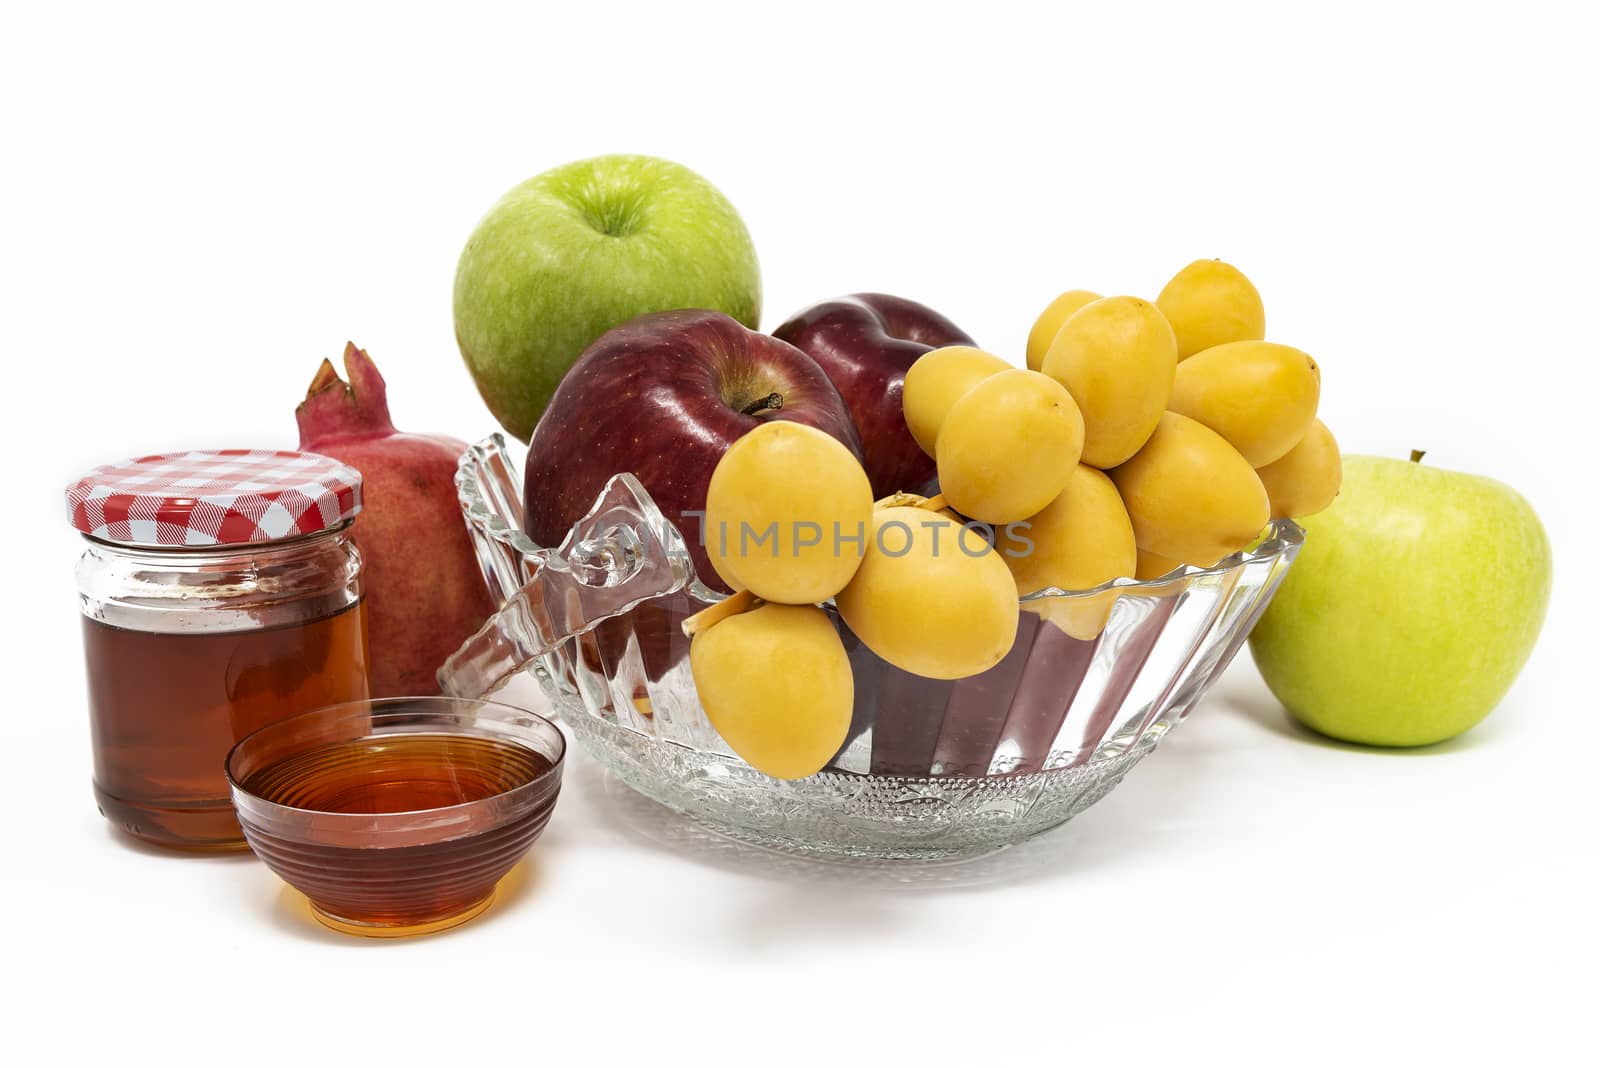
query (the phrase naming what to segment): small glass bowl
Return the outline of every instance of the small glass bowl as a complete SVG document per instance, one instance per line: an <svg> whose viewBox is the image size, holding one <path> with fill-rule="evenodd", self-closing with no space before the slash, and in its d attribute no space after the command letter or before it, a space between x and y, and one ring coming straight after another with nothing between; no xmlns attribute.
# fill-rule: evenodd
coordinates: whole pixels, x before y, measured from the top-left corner
<svg viewBox="0 0 1600 1068"><path fill-rule="evenodd" d="M566 742L558 727L539 715L492 701L444 697L405 697L349 702L291 716L250 733L229 752L225 765L236 813L250 847L283 880L306 895L318 920L336 930L375 938L431 933L464 923L489 907L496 885L524 855L547 824L559 793Z"/></svg>

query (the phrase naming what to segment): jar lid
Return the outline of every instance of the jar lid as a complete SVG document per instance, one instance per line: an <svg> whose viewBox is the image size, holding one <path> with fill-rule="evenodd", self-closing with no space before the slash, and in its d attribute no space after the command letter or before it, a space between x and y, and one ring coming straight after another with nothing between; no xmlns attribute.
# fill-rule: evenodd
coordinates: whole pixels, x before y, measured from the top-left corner
<svg viewBox="0 0 1600 1068"><path fill-rule="evenodd" d="M337 527L361 509L361 474L354 468L323 455L295 451L221 450L160 454L97 467L66 488L69 520L76 529L98 540L138 546L191 546L258 543L288 539Z"/></svg>

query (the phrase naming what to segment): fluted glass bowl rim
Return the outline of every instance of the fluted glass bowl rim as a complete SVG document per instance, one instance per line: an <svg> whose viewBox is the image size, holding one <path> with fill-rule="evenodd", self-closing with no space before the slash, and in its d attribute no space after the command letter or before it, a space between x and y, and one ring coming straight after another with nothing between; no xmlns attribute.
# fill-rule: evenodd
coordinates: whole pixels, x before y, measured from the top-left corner
<svg viewBox="0 0 1600 1068"><path fill-rule="evenodd" d="M550 547L540 546L520 527L510 522L488 502L481 488L476 474L469 465L458 461L455 477L458 502L470 523L475 523L492 538L522 556L530 556L549 551ZM504 436L497 432L482 441L495 441L504 449ZM471 454L474 445L464 452L461 459Z"/></svg>
<svg viewBox="0 0 1600 1068"><path fill-rule="evenodd" d="M565 734L551 719L537 712L493 699L438 696L393 696L340 702L293 714L253 730L232 746L224 760L224 770L240 821L247 827L267 821L303 821L312 817L322 826L343 826L354 829L406 830L456 822L496 808L506 808L506 818L528 803L540 801L561 778L568 744ZM286 805L266 799L246 788L235 775L236 756L270 733L322 719L333 720L368 710L370 723L414 717L418 709L458 709L465 704L476 711L488 708L532 721L527 727L503 719L495 720L503 729L494 733L507 736L551 761L551 766L527 782L473 801L422 809L380 813L351 813ZM467 730L452 731L439 723L420 730L390 733L484 735ZM532 743L534 739L548 743L553 739L553 757ZM370 729L359 738L376 737L379 733ZM284 754L281 759L307 750L295 750Z"/></svg>

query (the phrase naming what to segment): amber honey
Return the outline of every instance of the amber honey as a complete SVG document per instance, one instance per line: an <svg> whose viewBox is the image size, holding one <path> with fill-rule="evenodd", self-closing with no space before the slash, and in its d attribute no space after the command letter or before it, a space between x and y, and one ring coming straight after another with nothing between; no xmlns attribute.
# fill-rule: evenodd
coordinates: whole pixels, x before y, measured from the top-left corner
<svg viewBox="0 0 1600 1068"><path fill-rule="evenodd" d="M382 734L319 745L266 762L236 781L244 800L241 811L252 847L272 868L309 897L320 919L337 929L364 934L393 934L442 929L470 918L488 905L496 882L513 866L547 822L556 796L555 761L517 742L471 734L419 732Z"/></svg>
<svg viewBox="0 0 1600 1068"><path fill-rule="evenodd" d="M543 756L517 744L482 737L428 733L383 735L328 745L278 761L251 774L240 785L247 791L274 804L322 812L377 814L409 812L467 804L513 790L549 770L553 764Z"/></svg>
<svg viewBox="0 0 1600 1068"><path fill-rule="evenodd" d="M228 631L158 632L120 628L85 617L83 621L97 801L106 817L135 836L188 850L244 848L244 839L232 808L223 762L230 748L250 731L288 715L367 696L363 607L357 602L328 616L272 627Z"/></svg>

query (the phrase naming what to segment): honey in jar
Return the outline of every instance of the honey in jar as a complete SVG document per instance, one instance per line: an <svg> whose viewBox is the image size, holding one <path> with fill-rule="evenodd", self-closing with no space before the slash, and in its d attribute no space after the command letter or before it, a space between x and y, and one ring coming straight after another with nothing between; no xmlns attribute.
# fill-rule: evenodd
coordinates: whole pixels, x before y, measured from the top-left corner
<svg viewBox="0 0 1600 1068"><path fill-rule="evenodd" d="M163 454L94 469L67 489L69 514L88 544L78 566L94 765L94 790L101 812L122 830L159 845L186 850L237 850L246 844L231 805L223 763L230 748L250 731L295 713L367 696L367 660L360 557L348 530L360 506L360 475L345 464L314 454L282 451L230 450Z"/></svg>

